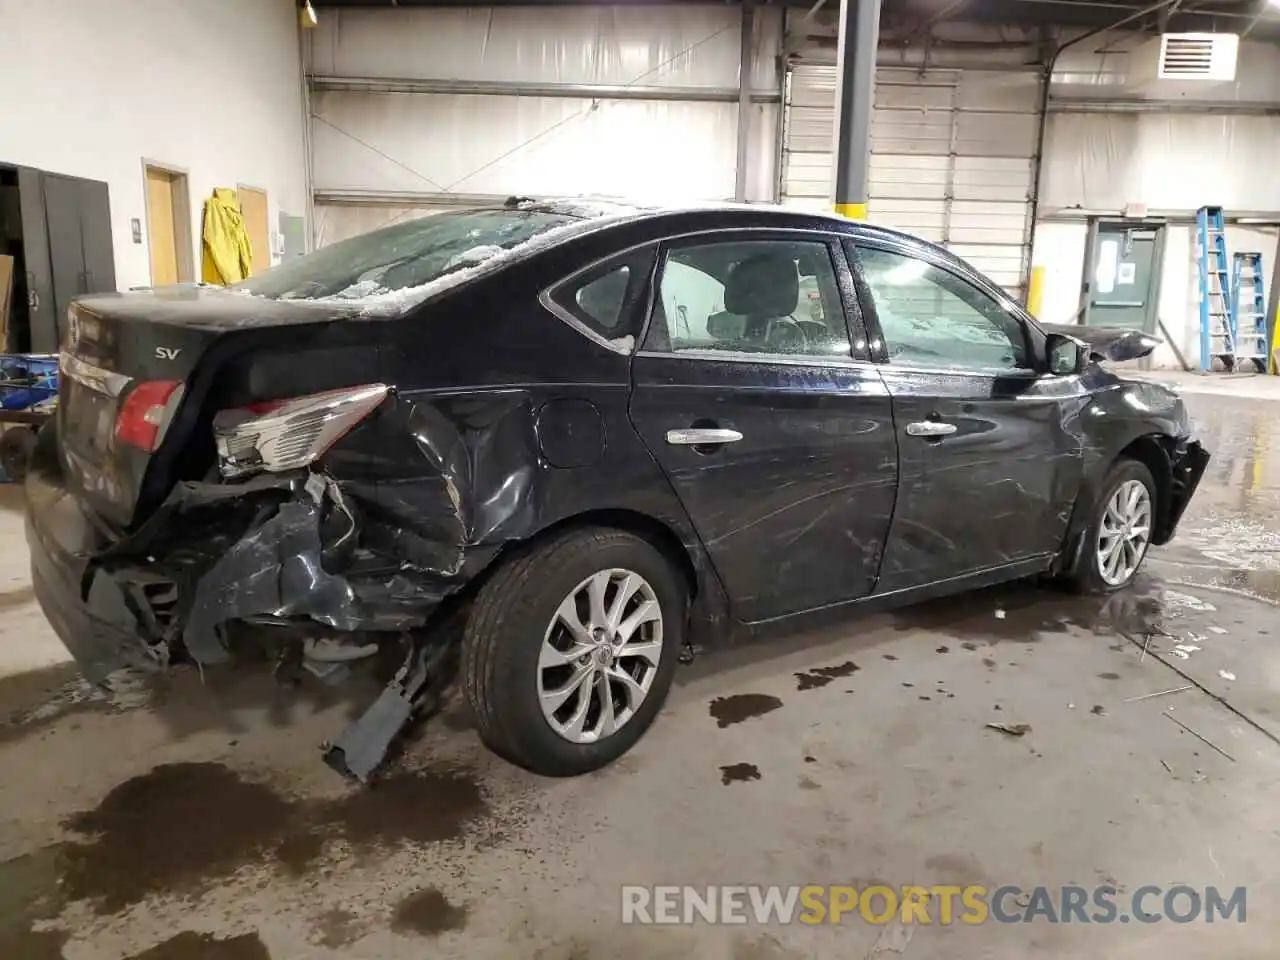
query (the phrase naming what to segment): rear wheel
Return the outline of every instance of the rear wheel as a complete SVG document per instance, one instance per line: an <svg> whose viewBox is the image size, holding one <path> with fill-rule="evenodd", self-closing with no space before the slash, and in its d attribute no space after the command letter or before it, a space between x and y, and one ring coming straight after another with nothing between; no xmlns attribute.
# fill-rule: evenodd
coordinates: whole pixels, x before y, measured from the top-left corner
<svg viewBox="0 0 1280 960"><path fill-rule="evenodd" d="M1068 580L1083 591L1098 593L1112 592L1129 585L1138 572L1149 548L1156 515L1157 496L1154 478L1146 465L1136 460L1124 458L1114 464L1105 478L1094 516L1074 568L1068 575Z"/></svg>
<svg viewBox="0 0 1280 960"><path fill-rule="evenodd" d="M536 773L558 777L585 773L612 762L632 747L651 725L667 696L683 638L686 590L667 559L646 541L625 531L593 529L572 532L523 556L497 572L482 589L471 611L463 647L463 682L483 741L499 755Z"/></svg>

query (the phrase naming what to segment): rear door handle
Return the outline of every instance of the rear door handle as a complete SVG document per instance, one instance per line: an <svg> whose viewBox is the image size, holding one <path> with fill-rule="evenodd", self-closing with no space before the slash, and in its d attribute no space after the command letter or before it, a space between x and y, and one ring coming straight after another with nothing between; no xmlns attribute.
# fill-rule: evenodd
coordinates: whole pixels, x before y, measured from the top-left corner
<svg viewBox="0 0 1280 960"><path fill-rule="evenodd" d="M743 439L743 434L735 430L718 428L687 428L681 429L669 430L666 435L666 443L673 445L715 445L736 442Z"/></svg>
<svg viewBox="0 0 1280 960"><path fill-rule="evenodd" d="M952 435L957 432L957 427L953 424L927 420L909 423L906 428L906 433L911 436L919 437L934 438Z"/></svg>

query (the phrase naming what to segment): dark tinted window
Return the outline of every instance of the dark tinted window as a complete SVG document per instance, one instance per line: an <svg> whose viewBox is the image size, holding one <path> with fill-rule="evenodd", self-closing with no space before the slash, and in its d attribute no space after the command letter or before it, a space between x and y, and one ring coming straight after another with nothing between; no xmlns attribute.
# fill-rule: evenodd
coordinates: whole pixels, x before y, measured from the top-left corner
<svg viewBox="0 0 1280 960"><path fill-rule="evenodd" d="M303 299L334 297L357 299L427 284L452 273L475 267L552 229L578 222L578 218L540 211L516 210L479 210L437 214L383 228L328 246L235 285L254 294L281 299Z"/></svg>
<svg viewBox="0 0 1280 960"><path fill-rule="evenodd" d="M620 342L638 333L640 313L638 305L652 265L653 251L646 249L628 254L579 273L558 285L551 292L551 299L564 315L590 332L619 347L634 344Z"/></svg>

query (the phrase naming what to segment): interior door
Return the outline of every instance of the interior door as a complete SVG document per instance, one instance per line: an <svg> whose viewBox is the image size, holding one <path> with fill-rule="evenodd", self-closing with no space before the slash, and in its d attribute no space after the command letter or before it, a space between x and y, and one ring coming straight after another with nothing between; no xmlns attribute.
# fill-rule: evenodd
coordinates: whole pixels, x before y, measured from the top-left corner
<svg viewBox="0 0 1280 960"><path fill-rule="evenodd" d="M1060 542L1079 477L1079 441L1064 427L1083 404L1083 394L1071 380L1039 375L1025 326L1002 295L920 245L859 241L857 254L863 267L859 289L871 339L882 341L882 374L892 400L900 467L897 503L877 590L887 592L941 581L1053 553Z"/></svg>
<svg viewBox="0 0 1280 960"><path fill-rule="evenodd" d="M238 190L241 212L250 241L252 254L250 275L257 275L270 269L272 261L271 255L267 196L265 192L252 188L240 186Z"/></svg>
<svg viewBox="0 0 1280 960"><path fill-rule="evenodd" d="M151 282L154 287L179 283L178 253L175 210L174 176L168 171L152 167L146 167L146 191L149 257L151 270Z"/></svg>
<svg viewBox="0 0 1280 960"><path fill-rule="evenodd" d="M851 289L848 269L837 243L809 235L714 234L665 246L646 342L633 360L630 413L634 426L671 481L716 568L738 620L760 621L858 598L873 590L893 507L898 469L889 397L874 365L853 358L841 289Z"/></svg>
<svg viewBox="0 0 1280 960"><path fill-rule="evenodd" d="M1102 221L1097 224L1091 248L1092 258L1086 280L1087 294L1086 324L1094 326L1134 328L1153 334L1156 330L1160 237L1160 225Z"/></svg>

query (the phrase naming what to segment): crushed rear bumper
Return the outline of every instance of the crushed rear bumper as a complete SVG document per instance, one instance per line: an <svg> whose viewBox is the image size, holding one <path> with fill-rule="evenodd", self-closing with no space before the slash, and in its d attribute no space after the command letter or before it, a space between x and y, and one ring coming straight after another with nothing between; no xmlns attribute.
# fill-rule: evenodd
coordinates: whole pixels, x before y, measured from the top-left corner
<svg viewBox="0 0 1280 960"><path fill-rule="evenodd" d="M324 474L301 472L260 477L240 484L181 483L137 532L113 539L66 487L51 436L42 436L26 480L28 505L26 525L35 595L55 631L89 681L98 682L119 668L164 669L173 659L186 657L207 665L230 659L224 627L233 620L258 620L320 632L405 631L425 624L443 598L464 586L467 577L410 569L394 559L351 549L361 534L360 510Z"/></svg>

